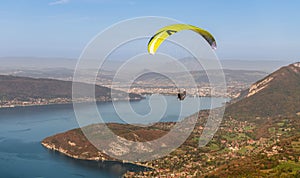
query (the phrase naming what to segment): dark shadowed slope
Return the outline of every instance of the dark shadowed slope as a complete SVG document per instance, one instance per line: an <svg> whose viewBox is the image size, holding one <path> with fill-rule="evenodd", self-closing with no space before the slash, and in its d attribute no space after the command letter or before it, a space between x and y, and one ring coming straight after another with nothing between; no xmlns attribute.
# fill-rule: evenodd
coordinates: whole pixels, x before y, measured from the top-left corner
<svg viewBox="0 0 300 178"><path fill-rule="evenodd" d="M50 79L36 79L25 77L18 77L12 76L0 75L0 100L12 100L16 99L21 100L27 100L31 98L35 99L38 98L48 99L55 98L72 98L72 81L65 81ZM111 89L106 87L95 85L97 86L89 85L91 84L78 83L79 86L90 87L95 87L95 94L96 98L104 98L107 100L111 99ZM116 92L120 93L120 98L129 96L124 92L113 90ZM132 98L141 98L141 95L131 94L129 95ZM86 96L81 96L84 97Z"/></svg>

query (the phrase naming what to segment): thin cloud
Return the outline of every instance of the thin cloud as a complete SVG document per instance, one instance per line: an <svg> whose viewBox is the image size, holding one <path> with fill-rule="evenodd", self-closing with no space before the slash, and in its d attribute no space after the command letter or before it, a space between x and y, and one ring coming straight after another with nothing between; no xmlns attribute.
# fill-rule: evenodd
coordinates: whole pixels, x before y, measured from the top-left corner
<svg viewBox="0 0 300 178"><path fill-rule="evenodd" d="M70 0L58 0L56 1L50 2L49 5L55 5L66 4L70 2Z"/></svg>

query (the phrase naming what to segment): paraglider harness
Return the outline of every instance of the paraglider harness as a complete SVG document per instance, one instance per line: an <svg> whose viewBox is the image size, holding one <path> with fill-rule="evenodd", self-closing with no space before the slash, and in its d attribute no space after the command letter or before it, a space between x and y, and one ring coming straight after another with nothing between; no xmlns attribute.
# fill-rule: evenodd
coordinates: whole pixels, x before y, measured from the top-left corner
<svg viewBox="0 0 300 178"><path fill-rule="evenodd" d="M184 100L186 96L186 91L184 90L181 94L180 90L178 94L178 99L180 100Z"/></svg>

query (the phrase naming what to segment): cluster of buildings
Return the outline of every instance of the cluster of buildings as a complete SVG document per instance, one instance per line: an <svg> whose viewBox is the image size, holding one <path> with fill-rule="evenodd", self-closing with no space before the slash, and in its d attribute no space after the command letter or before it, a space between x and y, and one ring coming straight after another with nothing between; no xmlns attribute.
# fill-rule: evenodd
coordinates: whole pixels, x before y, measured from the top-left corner
<svg viewBox="0 0 300 178"><path fill-rule="evenodd" d="M39 98L29 98L24 101L25 100L20 100L16 98L12 100L1 100L0 103L0 108L6 108L10 107L25 106L41 105L56 104L61 104L70 103L72 100L68 98L55 98L51 99Z"/></svg>
<svg viewBox="0 0 300 178"><path fill-rule="evenodd" d="M114 86L114 89L120 90L125 92L141 94L156 94L173 95L177 95L179 91L181 91L186 90L186 91L189 96L200 97L223 97L234 98L238 96L241 91L248 87L248 84L236 82L232 82L227 84L228 85L220 88L224 88L223 90L219 89L220 90L214 90L214 88L208 84L204 84L200 86L197 87L185 86L181 88L177 88L173 86L159 86L159 84L151 86L121 86Z"/></svg>
<svg viewBox="0 0 300 178"><path fill-rule="evenodd" d="M155 168L157 170L148 172L139 173L140 177L145 177L149 176L158 177L162 175L166 177L201 177L218 170L223 165L225 165L234 160L240 160L244 159L248 156L259 153L260 154L265 154L268 158L275 155L282 151L282 147L276 144L278 143L280 138L276 133L275 137L265 138L262 137L258 139L252 138L251 136L256 130L256 125L250 122L237 120L230 118L223 121L218 131L213 139L209 143L209 144L202 148L198 148L198 139L203 130L203 127L198 125L193 132L192 136L188 141L166 157L145 163L145 165ZM279 130L283 130L283 128L279 128ZM127 174L129 178L131 174Z"/></svg>

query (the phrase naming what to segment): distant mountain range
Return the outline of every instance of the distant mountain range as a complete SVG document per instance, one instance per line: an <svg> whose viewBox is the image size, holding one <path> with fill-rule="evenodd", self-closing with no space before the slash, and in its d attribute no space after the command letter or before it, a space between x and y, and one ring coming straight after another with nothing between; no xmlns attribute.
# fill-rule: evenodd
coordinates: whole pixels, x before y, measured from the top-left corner
<svg viewBox="0 0 300 178"><path fill-rule="evenodd" d="M223 70L225 77L227 83L233 82L252 83L258 80L267 75L267 73L259 71L239 70L231 70L225 69ZM170 75L174 80L178 80L185 81L188 76L190 73L195 80L195 82L199 84L204 83L209 83L209 81L207 75L207 71L206 71L200 70L202 71L192 71L188 73L180 73L182 72L176 73L170 73ZM167 77L157 73L151 72L143 75L139 77L136 81L136 83L149 83L147 84L156 83L160 83L162 87L163 85L168 86L170 83L170 79L167 78ZM209 73L213 73L213 70L212 72Z"/></svg>
<svg viewBox="0 0 300 178"><path fill-rule="evenodd" d="M262 79L251 85L251 87L241 92L241 94L238 98L233 101L233 104L228 105L226 109L227 113L234 116L244 118L255 117L255 116L259 117L280 116L280 115L284 116L288 115L295 116L296 114L300 114L300 63L296 63L283 67Z"/></svg>
<svg viewBox="0 0 300 178"><path fill-rule="evenodd" d="M0 69L0 74L4 75L8 75L24 77L39 78L47 78L52 79L67 80L71 81L73 77L74 71L75 70L63 68L48 68L43 70L31 69ZM227 82L240 82L250 84L266 76L268 74L265 72L252 70L234 70L224 69L223 71ZM160 74L149 71L141 76L136 80L136 84L140 83L149 85L153 85L156 83L160 83L162 87L170 85L170 81L167 77ZM100 70L97 80L99 84L106 84L111 82L114 78L115 72L111 71ZM208 79L206 73L203 69L199 71L189 71L194 78L196 83L207 83ZM169 75L175 80L182 80L186 77L187 73L177 72L179 73L170 73ZM91 78L90 74L88 69L83 72L82 77Z"/></svg>
<svg viewBox="0 0 300 178"><path fill-rule="evenodd" d="M1 57L0 60L1 65L0 70L0 75L9 75L25 77L40 78L46 78L71 81L73 77L75 66L78 60L69 58L50 58L28 57ZM231 87L230 93L234 95L241 90L260 79L268 75L272 71L276 70L280 67L290 62L288 61L254 60L253 61L237 60L220 60L225 76L227 84ZM173 87L173 83L166 77L150 71L149 72L139 77L135 82L132 87L138 87L142 88L153 87ZM125 61L120 60L107 60L99 71L97 82L98 85L110 86L114 78L115 72ZM208 84L206 73L202 66L195 59L187 58L183 58L178 60L181 63L188 69L194 78L196 83L202 86L207 86L202 84ZM173 64L167 63L161 66L162 70L165 70L171 76L173 80L180 81L185 81L186 74L181 71L175 72L171 70L172 72L167 71ZM88 83L91 83L88 79L92 78L89 67L81 71L82 80ZM129 81L125 79L119 79L121 85L124 80ZM135 68L137 66L129 66L128 70L130 73L130 67ZM147 70L147 66L139 66L146 68L143 70ZM219 70L211 68L206 70ZM92 60L91 62L96 62L96 60Z"/></svg>
<svg viewBox="0 0 300 178"><path fill-rule="evenodd" d="M76 65L78 59L74 58L56 58L34 57L0 57L0 64L1 62L0 70L11 69L21 69L19 70L27 69L38 70L50 68L59 68L74 69ZM269 73L278 69L282 66L287 65L294 61L286 60L243 60L234 59L228 60L222 60L221 58L220 62L223 69L238 70L248 70L261 71ZM107 60L104 65L102 69L103 70L113 71L124 63L125 60ZM198 63L195 66L195 60L188 58L183 58L178 60L192 71L201 70ZM96 63L97 59L93 61L90 61ZM167 64L165 65L169 67L171 65Z"/></svg>

